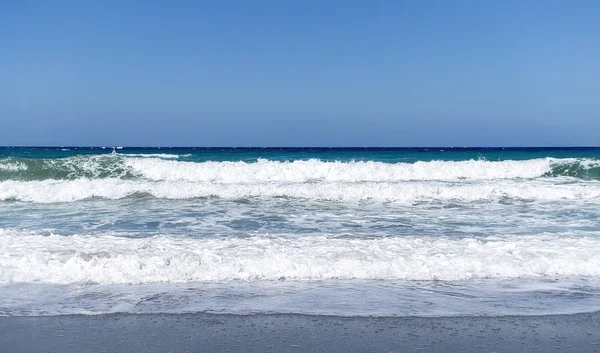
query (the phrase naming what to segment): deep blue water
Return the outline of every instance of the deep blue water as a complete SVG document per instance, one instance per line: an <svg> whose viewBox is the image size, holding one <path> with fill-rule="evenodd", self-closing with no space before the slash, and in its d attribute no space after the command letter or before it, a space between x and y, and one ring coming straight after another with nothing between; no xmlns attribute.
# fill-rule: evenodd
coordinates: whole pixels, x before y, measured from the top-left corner
<svg viewBox="0 0 600 353"><path fill-rule="evenodd" d="M371 160L391 163L396 162L402 162L411 163L416 161L485 159L492 161L513 159L520 160L549 157L562 158L600 158L600 147L533 147L521 148L515 147L483 148L454 148L450 147L410 148L292 148L219 148L193 147L124 147L115 151L121 154L175 154L180 156L181 160L200 162L209 160L216 161L255 161L259 158L283 161L316 158L327 161ZM77 155L111 154L115 148L105 147L72 147L0 147L0 158L12 157L35 158L62 158Z"/></svg>

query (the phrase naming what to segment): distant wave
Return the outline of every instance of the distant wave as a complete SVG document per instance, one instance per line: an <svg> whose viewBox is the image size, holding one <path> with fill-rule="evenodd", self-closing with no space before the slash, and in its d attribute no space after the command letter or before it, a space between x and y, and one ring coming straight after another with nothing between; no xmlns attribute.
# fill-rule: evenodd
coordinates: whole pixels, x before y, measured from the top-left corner
<svg viewBox="0 0 600 353"><path fill-rule="evenodd" d="M137 157L146 158L153 158L172 159L176 159L180 158L180 155L170 154L158 154L154 153L150 154L139 154L127 153L125 154L119 154L119 156ZM189 154L185 154L187 155L183 155L184 157L189 156L191 155Z"/></svg>
<svg viewBox="0 0 600 353"><path fill-rule="evenodd" d="M386 163L369 161L347 162L326 162L314 159L289 162L272 161L260 159L257 163L237 162L206 162L200 163L167 161L152 159L129 159L124 162L134 174L150 180L181 181L208 181L224 183L245 183L277 181L282 182L301 182L322 181L345 182L393 182L415 180L499 179L514 178L532 178L542 176L551 170L551 159L543 159L528 161L513 161L491 162L479 160L459 161L438 161L407 163Z"/></svg>
<svg viewBox="0 0 600 353"><path fill-rule="evenodd" d="M422 237L401 237L377 239L332 239L324 237L272 238L265 237L202 239L163 237L141 238L124 238L107 235L99 237L82 235L66 236L53 235L47 236L9 229L0 229L0 253L11 255L0 257L0 283L18 283L22 282L128 284L164 282L181 283L204 281L219 281L364 279L383 280L461 280L479 278L510 278L552 276L600 276L600 238L536 236L484 239L462 239Z"/></svg>
<svg viewBox="0 0 600 353"><path fill-rule="evenodd" d="M571 177L590 180L600 180L600 159L566 159L546 158L526 160L489 161L481 160L451 161L421 161L413 163L388 163L369 161L345 162L328 162L315 159L285 162L260 159L256 162L198 162L176 161L177 155L162 155L159 159L156 154L146 155L127 155L114 154L108 155L78 156L54 159L0 158L0 180L41 180L52 179L56 180L86 178L90 179L113 178L164 181L214 182L235 184L265 182L390 182L432 180L452 181L457 180L526 179L544 177Z"/></svg>
<svg viewBox="0 0 600 353"><path fill-rule="evenodd" d="M0 158L0 200L12 200L42 203L71 202L93 198L119 199L141 194L150 195L157 198L178 199L213 197L236 199L259 197L282 197L345 201L368 200L406 203L441 200L474 201L497 201L505 198L512 199L549 201L558 200L598 200L600 196L600 159L563 159L547 158L527 160L487 161L483 160L418 162L414 163L388 163L368 161L350 162L328 162L314 159L285 162L260 159L256 162L186 162L153 157L133 157L113 154L50 159Z"/></svg>

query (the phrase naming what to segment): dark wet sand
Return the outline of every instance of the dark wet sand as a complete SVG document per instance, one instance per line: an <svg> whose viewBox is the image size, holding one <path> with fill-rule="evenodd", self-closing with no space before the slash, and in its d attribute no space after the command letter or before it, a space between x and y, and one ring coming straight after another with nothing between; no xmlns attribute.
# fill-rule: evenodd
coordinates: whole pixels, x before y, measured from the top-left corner
<svg viewBox="0 0 600 353"><path fill-rule="evenodd" d="M387 352L600 352L600 314L588 314L533 317L461 318L350 318L292 315L259 315L243 316L229 315L188 314L182 315L122 315L31 317L0 317L0 353L17 352Z"/></svg>

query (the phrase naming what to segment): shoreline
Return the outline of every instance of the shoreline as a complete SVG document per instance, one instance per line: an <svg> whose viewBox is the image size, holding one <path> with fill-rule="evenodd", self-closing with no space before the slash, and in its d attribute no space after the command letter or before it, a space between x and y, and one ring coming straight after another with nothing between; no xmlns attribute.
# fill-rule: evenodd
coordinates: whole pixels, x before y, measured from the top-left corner
<svg viewBox="0 0 600 353"><path fill-rule="evenodd" d="M92 316L80 315L25 317L0 317L0 344L3 352L503 352L600 352L600 312L567 315L478 317L348 317L277 314L238 315L224 314L112 314Z"/></svg>

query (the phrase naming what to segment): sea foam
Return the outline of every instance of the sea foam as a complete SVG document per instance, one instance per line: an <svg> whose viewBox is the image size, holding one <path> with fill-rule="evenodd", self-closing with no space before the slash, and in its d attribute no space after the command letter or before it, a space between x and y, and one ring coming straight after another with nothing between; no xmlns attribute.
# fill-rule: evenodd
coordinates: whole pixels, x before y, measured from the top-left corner
<svg viewBox="0 0 600 353"><path fill-rule="evenodd" d="M540 177L551 170L551 166L557 162L550 158L521 161L503 161L493 162L481 160L455 161L435 161L408 163L387 163L371 161L331 162L313 159L309 160L298 160L290 162L273 161L261 159L254 163L242 162L208 162L196 163L147 158L143 159L125 159L125 165L131 169L133 174L152 180L177 181L208 181L224 183L247 183L273 181L298 182L323 181L348 182L391 182L415 180L451 180L470 179L474 180L489 179L530 178Z"/></svg>
<svg viewBox="0 0 600 353"><path fill-rule="evenodd" d="M360 279L367 280L441 280L450 281L483 278L515 278L549 276L600 276L600 238L548 235L498 238L394 237L375 239L339 239L324 237L274 237L255 236L247 238L180 238L165 236L157 236L150 238L128 238L105 235L100 236L82 235L65 236L55 235L46 236L4 228L0 233L0 274L0 283L40 282L45 283L64 283L133 284L162 282L169 283L207 282L237 280L247 281Z"/></svg>
<svg viewBox="0 0 600 353"><path fill-rule="evenodd" d="M13 200L40 203L72 202L93 198L119 199L138 194L146 194L157 198L180 199L215 197L230 199L287 197L320 200L352 201L363 200L408 203L427 201L497 201L505 198L537 201L572 200L597 200L600 196L600 182L594 177L597 173L598 161L593 159L560 159L548 158L518 161L512 160L494 162L481 160L455 161L433 161L410 163L388 163L369 161L335 162L317 160L275 161L260 159L256 162L190 162L157 158L152 155L144 157L126 157L112 155L78 156L61 159L7 159L2 162L0 170L0 200Z"/></svg>
<svg viewBox="0 0 600 353"><path fill-rule="evenodd" d="M6 160L0 160L0 171L13 172L20 172L25 171L29 168L24 163L20 162L15 162L9 159L4 159Z"/></svg>
<svg viewBox="0 0 600 353"><path fill-rule="evenodd" d="M413 163L388 163L373 161L324 161L315 159L288 161L276 161L259 159L255 162L235 161L211 161L197 162L176 160L178 155L143 154L133 155L110 154L108 155L76 156L66 158L50 159L7 158L0 161L0 179L29 180L95 178L140 178L148 180L162 181L216 182L233 184L277 181L278 182L310 182L321 181L344 182L392 182L438 180L443 181L466 180L527 179L549 176L580 177L594 179L599 173L600 161L593 159L568 159L545 158L526 160L489 161L483 160L449 161L420 161ZM3 175L3 171L27 173Z"/></svg>
<svg viewBox="0 0 600 353"><path fill-rule="evenodd" d="M315 200L346 201L370 200L380 202L391 202L404 203L446 201L469 202L477 201L494 202L504 199L535 201L585 200L590 201L600 201L600 183L595 182L565 183L555 183L539 180L523 183L515 180L467 182L431 182L415 181L398 183L366 182L357 183L347 182L294 183L284 182L263 182L234 184L209 182L125 180L114 179L95 179L20 181L9 180L0 182L0 200L11 200L41 203L73 202L92 198L119 199L141 194L167 199L182 199L216 197L226 199L267 198L284 197Z"/></svg>

